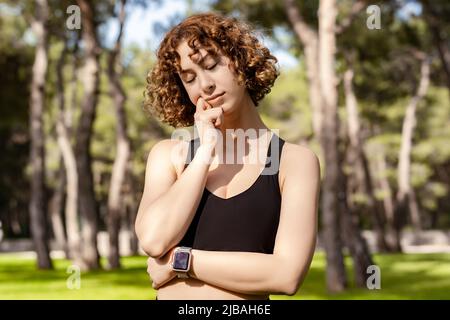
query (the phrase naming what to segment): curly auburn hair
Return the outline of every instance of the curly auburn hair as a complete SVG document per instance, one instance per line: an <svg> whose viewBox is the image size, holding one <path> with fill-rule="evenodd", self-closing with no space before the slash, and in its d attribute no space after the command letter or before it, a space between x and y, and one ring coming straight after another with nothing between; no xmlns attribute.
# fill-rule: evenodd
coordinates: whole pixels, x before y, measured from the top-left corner
<svg viewBox="0 0 450 320"><path fill-rule="evenodd" d="M190 126L194 124L195 105L191 102L178 74L181 70L180 59L176 49L184 40L196 53L201 47L213 55L220 53L226 55L230 60L238 81L238 85L245 85L253 102L257 106L259 101L269 92L279 74L278 68L276 68L277 58L257 39L249 25L234 18L229 18L213 13L205 13L191 16L176 26L165 35L157 52L157 62L147 76L147 84L144 94L144 109L157 117L162 121L174 127Z"/></svg>

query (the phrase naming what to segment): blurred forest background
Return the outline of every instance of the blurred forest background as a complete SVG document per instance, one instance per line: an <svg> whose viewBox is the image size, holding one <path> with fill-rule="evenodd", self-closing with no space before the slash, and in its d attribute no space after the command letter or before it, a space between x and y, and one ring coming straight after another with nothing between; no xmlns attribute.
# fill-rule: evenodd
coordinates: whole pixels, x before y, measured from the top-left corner
<svg viewBox="0 0 450 320"><path fill-rule="evenodd" d="M414 0L303 0L199 0L124 0L70 1L66 0L4 1L0 3L0 246L0 251L15 251L23 239L31 239L38 269L54 269L52 251L58 251L83 270L121 269L121 255L139 255L139 247L134 231L134 222L143 186L147 155L155 143L170 136L174 129L145 113L142 105L146 76L155 61L155 50L167 30L191 14L212 10L244 19L257 27L261 38L280 60L281 74L271 92L261 103L259 110L268 127L280 130L280 136L289 142L308 145L320 156L322 170L320 213L320 246L326 252L323 285L330 292L340 292L350 286L344 257L352 258L354 285L366 287L367 267L377 263L373 253L405 253L404 234L411 235L411 244L427 244L427 230L448 236L450 224L450 51L450 3L446 1ZM145 42L125 41L127 35L151 34ZM152 21L138 11L162 18ZM107 244L103 251L100 242Z"/></svg>

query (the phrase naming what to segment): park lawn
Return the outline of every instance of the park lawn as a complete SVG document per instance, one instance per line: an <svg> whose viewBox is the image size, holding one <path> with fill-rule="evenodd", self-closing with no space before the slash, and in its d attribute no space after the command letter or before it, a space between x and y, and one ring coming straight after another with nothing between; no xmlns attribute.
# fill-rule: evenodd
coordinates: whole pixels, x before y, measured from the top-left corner
<svg viewBox="0 0 450 320"><path fill-rule="evenodd" d="M67 280L71 274L67 273L67 269L70 265L70 261L62 259L54 259L55 270L47 271L36 271L34 259L20 257L10 254L1 254L0 259L0 299L154 299L156 294L152 287L146 272L146 257L139 256L122 258L123 269L116 271L100 271L81 273L81 285L79 289L68 289ZM359 289L351 288L344 293L333 295L327 295L325 288L325 255L321 252L317 252L315 256L310 270L300 290L294 296L276 295L271 296L271 300L282 299L450 299L450 254L410 254L374 255L374 260L381 270L381 289L377 290ZM350 283L352 283L351 270L351 259L346 256L346 266L349 273ZM106 266L106 261L102 258L102 264Z"/></svg>

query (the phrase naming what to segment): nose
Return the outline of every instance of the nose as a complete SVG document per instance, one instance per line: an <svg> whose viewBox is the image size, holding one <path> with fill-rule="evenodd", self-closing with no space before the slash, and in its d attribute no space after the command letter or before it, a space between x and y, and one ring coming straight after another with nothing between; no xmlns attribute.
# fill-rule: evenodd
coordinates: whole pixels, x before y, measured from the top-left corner
<svg viewBox="0 0 450 320"><path fill-rule="evenodd" d="M215 85L214 80L210 77L208 75L204 74L204 75L200 77L200 83L201 89L205 94L209 94L208 95L213 93L215 89Z"/></svg>

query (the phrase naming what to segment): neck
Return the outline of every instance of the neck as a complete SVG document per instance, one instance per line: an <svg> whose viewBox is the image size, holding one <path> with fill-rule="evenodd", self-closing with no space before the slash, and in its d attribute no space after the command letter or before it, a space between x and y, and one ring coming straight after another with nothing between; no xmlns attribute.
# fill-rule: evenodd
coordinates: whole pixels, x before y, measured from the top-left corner
<svg viewBox="0 0 450 320"><path fill-rule="evenodd" d="M232 151L235 152L233 163L237 163L237 149L241 148L242 153L242 157L248 156L250 149L251 137L250 139L252 129L256 131L256 140L253 141L257 147L261 137L266 136L269 131L268 127L264 124L252 100L248 94L246 94L238 106L236 106L230 111L224 113L224 121L218 130L220 130L222 139L221 143L222 147L222 154L217 154L217 161L222 157ZM251 129L248 139L241 140L233 133L238 129L247 136L247 130ZM244 145L238 145L238 143L244 143ZM244 161L243 158L239 161Z"/></svg>
<svg viewBox="0 0 450 320"><path fill-rule="evenodd" d="M224 114L224 123L218 128L221 132L224 140L226 136L226 130L233 130L241 129L245 131L249 129L253 129L257 131L258 135L260 129L264 129L268 130L267 126L263 122L250 96L246 94L243 99L240 106L229 112Z"/></svg>

